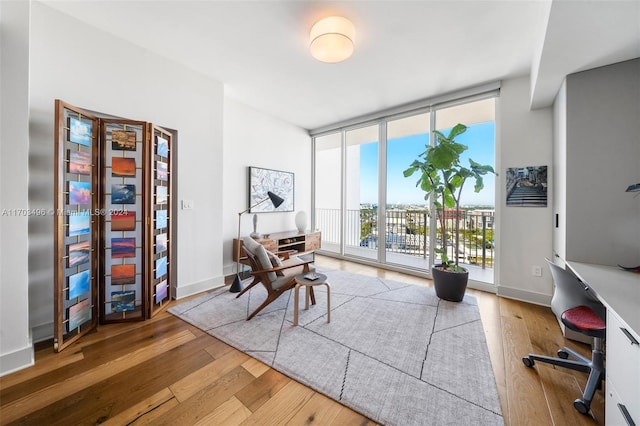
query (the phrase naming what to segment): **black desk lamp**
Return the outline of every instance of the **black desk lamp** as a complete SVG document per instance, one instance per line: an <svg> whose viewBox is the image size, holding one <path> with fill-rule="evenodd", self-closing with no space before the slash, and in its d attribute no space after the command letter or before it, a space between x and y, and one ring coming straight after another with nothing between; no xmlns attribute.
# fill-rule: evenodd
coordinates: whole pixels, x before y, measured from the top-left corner
<svg viewBox="0 0 640 426"><path fill-rule="evenodd" d="M640 183L636 183L636 184L629 185L625 192L640 192ZM638 194L637 194L633 197L635 198Z"/></svg>
<svg viewBox="0 0 640 426"><path fill-rule="evenodd" d="M242 291L243 289L242 283L239 275L240 253L241 239L240 241L241 221L241 216L253 208L266 201L270 199L275 208L279 207L284 201L284 199L270 191L267 192L268 197L251 206L245 210L238 213L238 235L237 239L236 260L236 276L231 286L229 291L233 293L237 293Z"/></svg>

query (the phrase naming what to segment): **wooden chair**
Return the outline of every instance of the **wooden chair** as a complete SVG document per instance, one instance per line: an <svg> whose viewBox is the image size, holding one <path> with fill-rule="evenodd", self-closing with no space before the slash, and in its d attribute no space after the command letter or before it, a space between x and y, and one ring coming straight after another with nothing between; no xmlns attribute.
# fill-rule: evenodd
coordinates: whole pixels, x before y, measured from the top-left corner
<svg viewBox="0 0 640 426"><path fill-rule="evenodd" d="M296 286L295 275L311 271L309 266L314 260L305 261L296 257L288 259L280 266L272 266L271 263L266 268L259 260L257 256L245 247L241 247L247 257L252 271L253 281L235 297L237 298L259 283L263 284L268 294L266 300L254 311L246 318L249 320L284 293L289 290ZM315 297L311 293L312 303L315 304Z"/></svg>

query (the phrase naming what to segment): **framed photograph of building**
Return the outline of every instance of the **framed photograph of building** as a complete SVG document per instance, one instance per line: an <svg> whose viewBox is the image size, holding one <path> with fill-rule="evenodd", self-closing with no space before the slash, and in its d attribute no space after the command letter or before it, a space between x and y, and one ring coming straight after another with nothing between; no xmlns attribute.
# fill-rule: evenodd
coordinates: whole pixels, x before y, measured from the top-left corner
<svg viewBox="0 0 640 426"><path fill-rule="evenodd" d="M506 192L507 196L506 201L507 206L518 207L547 207L547 166L529 166L525 167L515 167L506 169Z"/></svg>

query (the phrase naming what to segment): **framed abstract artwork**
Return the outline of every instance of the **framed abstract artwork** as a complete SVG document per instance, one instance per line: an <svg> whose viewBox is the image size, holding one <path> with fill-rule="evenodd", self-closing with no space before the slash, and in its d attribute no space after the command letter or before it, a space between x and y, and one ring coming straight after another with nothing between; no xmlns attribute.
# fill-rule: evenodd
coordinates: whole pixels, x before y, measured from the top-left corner
<svg viewBox="0 0 640 426"><path fill-rule="evenodd" d="M248 190L249 197L248 204L251 206L250 213L272 212L287 212L294 211L294 173L255 167L249 167L249 192ZM271 202L260 202L268 198L268 192L272 192L285 200L279 207L275 208Z"/></svg>

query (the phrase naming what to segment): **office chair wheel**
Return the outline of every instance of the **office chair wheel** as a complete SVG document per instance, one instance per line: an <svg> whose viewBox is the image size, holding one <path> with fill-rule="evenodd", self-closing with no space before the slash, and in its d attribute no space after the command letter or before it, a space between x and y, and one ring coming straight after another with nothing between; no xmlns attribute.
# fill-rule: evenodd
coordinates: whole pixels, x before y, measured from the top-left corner
<svg viewBox="0 0 640 426"><path fill-rule="evenodd" d="M576 399L574 402L574 407L580 414L587 415L590 409L589 405L583 400L581 399Z"/></svg>
<svg viewBox="0 0 640 426"><path fill-rule="evenodd" d="M523 364L528 367L533 367L534 363L534 361L528 357L523 357L522 360Z"/></svg>
<svg viewBox="0 0 640 426"><path fill-rule="evenodd" d="M569 355L569 353L563 349L559 349L557 352L557 356L560 358L564 359L568 359Z"/></svg>

